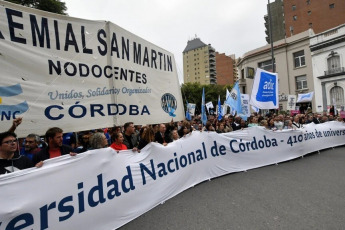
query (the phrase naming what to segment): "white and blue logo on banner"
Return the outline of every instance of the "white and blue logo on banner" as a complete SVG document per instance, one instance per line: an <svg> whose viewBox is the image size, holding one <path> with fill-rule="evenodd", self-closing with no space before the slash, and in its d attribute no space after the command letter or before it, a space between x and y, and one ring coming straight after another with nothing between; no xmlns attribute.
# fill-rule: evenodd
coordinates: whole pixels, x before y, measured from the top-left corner
<svg viewBox="0 0 345 230"><path fill-rule="evenodd" d="M276 109L279 107L278 90L278 74L274 73L271 73L264 70L258 68L255 77L252 91L250 104L260 109Z"/></svg>
<svg viewBox="0 0 345 230"><path fill-rule="evenodd" d="M28 110L28 105L26 101L22 101L21 98L16 98L16 96L20 96L23 92L22 88L20 84L14 84L16 85L8 86L1 86L0 89L0 112L2 119L10 120L11 118L14 119L16 115L18 115L22 114ZM20 100L18 104L17 105L16 101ZM14 103L12 103L8 101L12 101Z"/></svg>

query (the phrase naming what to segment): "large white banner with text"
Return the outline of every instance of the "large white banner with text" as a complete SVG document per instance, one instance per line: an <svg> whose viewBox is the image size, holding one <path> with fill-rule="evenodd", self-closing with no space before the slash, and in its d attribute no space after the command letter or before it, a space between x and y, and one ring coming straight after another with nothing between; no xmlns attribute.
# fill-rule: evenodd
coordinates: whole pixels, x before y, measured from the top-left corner
<svg viewBox="0 0 345 230"><path fill-rule="evenodd" d="M252 127L244 130L222 134L218 134L214 132L195 132L166 146L155 143L151 143L139 153L134 153L130 150L118 153L110 148L95 150L80 154L74 157L65 156L45 161L42 168L32 168L0 176L0 229L9 229L33 229L116 229L165 201L203 181L230 173L242 171L260 167L293 159L318 150L345 144L345 124L338 122L329 122L320 125L311 124L300 130L272 131L259 127Z"/></svg>
<svg viewBox="0 0 345 230"><path fill-rule="evenodd" d="M139 124L147 124L169 122L173 116L177 120L184 120L184 111L176 67L173 54L133 34L110 22L102 21L91 21L40 11L1 1L0 10L0 66L1 72L0 95L0 121L2 127L10 127L13 117L24 116L24 121L17 131L21 136L31 133L44 134L49 127L58 126L66 132L99 128L123 124L129 121Z"/></svg>

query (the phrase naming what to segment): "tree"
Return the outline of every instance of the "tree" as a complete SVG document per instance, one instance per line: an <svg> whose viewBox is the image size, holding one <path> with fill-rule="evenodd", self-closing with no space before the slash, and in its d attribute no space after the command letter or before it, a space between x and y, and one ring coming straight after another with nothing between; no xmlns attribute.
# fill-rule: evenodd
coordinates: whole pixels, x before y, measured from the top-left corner
<svg viewBox="0 0 345 230"><path fill-rule="evenodd" d="M184 107L186 110L186 102L193 103L197 104L196 105L196 113L199 114L200 112L202 96L202 89L205 88L205 103L212 101L213 105L216 106L218 102L218 97L219 95L222 105L226 98L226 89L231 90L233 86L227 85L223 86L219 85L202 85L199 83L187 83L182 85L181 90L182 95L183 99Z"/></svg>
<svg viewBox="0 0 345 230"><path fill-rule="evenodd" d="M59 0L6 0L6 1L22 5L28 7L34 8L36 9L50 12L65 15L67 15L66 10L67 10L66 3Z"/></svg>

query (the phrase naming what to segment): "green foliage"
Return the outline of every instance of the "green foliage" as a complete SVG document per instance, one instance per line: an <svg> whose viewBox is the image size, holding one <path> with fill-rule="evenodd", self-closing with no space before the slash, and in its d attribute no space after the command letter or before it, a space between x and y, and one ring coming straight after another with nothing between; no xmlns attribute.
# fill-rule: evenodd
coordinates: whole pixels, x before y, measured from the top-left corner
<svg viewBox="0 0 345 230"><path fill-rule="evenodd" d="M226 89L231 90L233 86L229 85L222 86L220 85L202 85L199 83L187 83L182 85L181 90L182 95L183 99L184 107L186 110L186 102L193 103L197 104L196 105L196 114L200 113L201 104L202 96L202 89L205 88L205 103L212 101L213 105L216 106L218 102L218 96L220 96L221 104L223 104L226 98Z"/></svg>
<svg viewBox="0 0 345 230"><path fill-rule="evenodd" d="M61 2L60 0L4 0L6 1L25 6L33 8L40 10L46 11L59 14L66 15L66 12L67 8L65 2Z"/></svg>

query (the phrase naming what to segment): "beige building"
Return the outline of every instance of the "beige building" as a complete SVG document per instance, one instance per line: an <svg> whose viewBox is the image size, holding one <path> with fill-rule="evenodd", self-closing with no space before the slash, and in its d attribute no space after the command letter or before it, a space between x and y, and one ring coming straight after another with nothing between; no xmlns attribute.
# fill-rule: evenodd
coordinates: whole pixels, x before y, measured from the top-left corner
<svg viewBox="0 0 345 230"><path fill-rule="evenodd" d="M311 54L309 44L310 35L308 30L285 39L274 42L274 53L276 74L278 72L279 84L279 108L283 110L287 110L287 95L296 95L303 93L314 92L314 86L312 64ZM238 63L238 68L240 72L239 80L241 93L251 94L254 74L258 67L268 71L272 71L271 45L267 45L245 53L244 55ZM310 105L314 111L316 110L315 106L315 96L313 102L298 105L305 108Z"/></svg>
<svg viewBox="0 0 345 230"><path fill-rule="evenodd" d="M183 52L183 65L184 79L184 83L189 83L189 82L193 83L197 82L203 85L212 84L217 84L216 69L216 62L215 49L211 45L207 45L198 38L194 38L188 42L186 47Z"/></svg>

